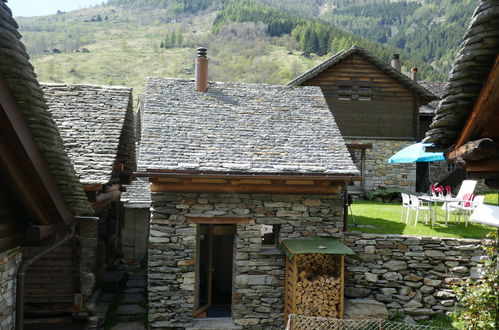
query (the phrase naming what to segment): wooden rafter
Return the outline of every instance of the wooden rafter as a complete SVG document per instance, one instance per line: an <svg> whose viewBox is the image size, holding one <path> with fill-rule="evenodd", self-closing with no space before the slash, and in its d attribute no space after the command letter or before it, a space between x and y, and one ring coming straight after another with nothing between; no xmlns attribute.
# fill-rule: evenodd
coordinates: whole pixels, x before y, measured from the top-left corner
<svg viewBox="0 0 499 330"><path fill-rule="evenodd" d="M498 116L499 112L499 54L494 63L487 80L477 100L474 105L470 115L455 144L457 148L460 147L467 142L482 137L487 137L485 136L479 136L491 122L490 120L494 115Z"/></svg>

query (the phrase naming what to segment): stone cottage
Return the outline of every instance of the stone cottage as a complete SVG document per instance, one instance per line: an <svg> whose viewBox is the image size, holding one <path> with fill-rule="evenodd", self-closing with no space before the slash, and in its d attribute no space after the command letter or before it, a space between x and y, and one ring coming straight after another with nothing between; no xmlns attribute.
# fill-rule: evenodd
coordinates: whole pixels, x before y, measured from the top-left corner
<svg viewBox="0 0 499 330"><path fill-rule="evenodd" d="M133 172L136 168L134 129L134 119L131 89L126 87L49 83L43 83L41 86L50 111L58 127L68 154L96 216L94 220L80 221L81 253L79 261L79 268L82 285L83 301L92 294L94 286L106 267L112 263L121 252L121 229L123 225L123 207L120 201L122 186L131 182Z"/></svg>
<svg viewBox="0 0 499 330"><path fill-rule="evenodd" d="M85 220L92 211L64 147L56 125L51 116L31 65L10 10L2 0L0 4L0 276L0 329L13 329L16 323L21 330L26 316L67 315L74 311L74 299L80 292L77 274L71 259L60 260L61 255L72 255L73 248L77 243L75 236L76 222Z"/></svg>
<svg viewBox="0 0 499 330"><path fill-rule="evenodd" d="M236 83L208 83L206 92L197 92L193 80L149 78L142 106L142 127L138 175L148 177L151 184L151 217L148 254L149 325L154 329L184 328L212 317L225 317L244 328L281 328L283 324L284 284L284 257L277 247L281 238L312 236L331 236L343 229L343 187L359 175L319 88L313 87L304 88Z"/></svg>
<svg viewBox="0 0 499 330"><path fill-rule="evenodd" d="M389 188L402 188L414 191L416 183L416 164L387 164L389 157L406 146L416 142L419 131L419 108L437 98L434 94L400 72L401 64L398 55L394 56L392 67L364 49L354 46L348 50L340 52L288 83L289 86L319 86L337 122L348 148L364 179L362 183L350 189L352 191L372 190L384 187Z"/></svg>

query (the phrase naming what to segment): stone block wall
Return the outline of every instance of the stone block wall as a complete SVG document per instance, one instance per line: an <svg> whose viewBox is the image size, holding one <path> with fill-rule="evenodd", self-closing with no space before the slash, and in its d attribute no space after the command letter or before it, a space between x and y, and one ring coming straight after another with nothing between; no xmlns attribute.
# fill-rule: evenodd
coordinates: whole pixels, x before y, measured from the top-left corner
<svg viewBox="0 0 499 330"><path fill-rule="evenodd" d="M452 310L455 302L454 295L451 285L457 281L467 277L478 278L481 273L481 262L486 256L482 248L483 244L492 244L492 241L482 240L404 236L393 235L363 234L354 232L345 234L344 243L358 253L359 259L347 258L346 275L346 298L371 298L385 304L390 313L398 312L411 317L416 320L426 319L435 315L445 313Z"/></svg>
<svg viewBox="0 0 499 330"><path fill-rule="evenodd" d="M0 253L0 329L14 329L15 325L15 316L16 276L16 271L22 260L21 248L15 248Z"/></svg>
<svg viewBox="0 0 499 330"><path fill-rule="evenodd" d="M364 190L374 190L381 187L392 188L398 188L410 191L415 191L416 179L416 163L389 164L388 159L394 154L405 147L414 143L416 141L399 140L363 139L344 138L347 144L372 144L372 148L366 149L365 154Z"/></svg>
<svg viewBox="0 0 499 330"><path fill-rule="evenodd" d="M149 239L149 320L151 328L185 327L191 325L195 291L196 237L196 225L187 223L187 217L210 216L243 216L251 218L251 224L237 224L237 232L235 236L234 249L232 314L236 324L243 326L245 329L282 328L283 324L284 288L284 256L276 251L272 254L261 248L261 224L281 224L280 238L310 236L331 236L340 231L342 224L342 195L286 195L254 194L208 194L152 193L152 214Z"/></svg>

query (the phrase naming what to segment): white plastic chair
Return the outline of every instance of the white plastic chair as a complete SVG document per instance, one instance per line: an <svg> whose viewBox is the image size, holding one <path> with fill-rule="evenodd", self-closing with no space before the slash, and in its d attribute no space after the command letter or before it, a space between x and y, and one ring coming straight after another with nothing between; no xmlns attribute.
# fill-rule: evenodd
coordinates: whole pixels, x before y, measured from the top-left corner
<svg viewBox="0 0 499 330"><path fill-rule="evenodd" d="M404 215L405 210L406 212L406 223L408 222L408 218L410 213L411 208L410 207L411 201L409 195L405 193L401 193L402 201L402 210L400 220L401 222Z"/></svg>
<svg viewBox="0 0 499 330"><path fill-rule="evenodd" d="M419 210L424 211L425 218L425 222L427 225L429 216L430 208L429 204L421 201L417 196L411 195L410 194L411 205L411 209L416 211L416 213L414 225L417 225L417 223L419 216ZM412 221L412 216L411 219Z"/></svg>
<svg viewBox="0 0 499 330"><path fill-rule="evenodd" d="M462 208L464 214L465 220L465 227L467 227L468 220L471 220L471 215L474 210L480 205L484 204L485 195L478 195L473 198L471 205L464 204Z"/></svg>
<svg viewBox="0 0 499 330"><path fill-rule="evenodd" d="M456 194L456 198L461 200L463 199L465 194L473 194L474 190L476 186L477 182L476 180L463 180L457 195ZM442 206L442 210L445 211L448 203L448 211L451 212L458 206L460 205L460 202L444 202Z"/></svg>

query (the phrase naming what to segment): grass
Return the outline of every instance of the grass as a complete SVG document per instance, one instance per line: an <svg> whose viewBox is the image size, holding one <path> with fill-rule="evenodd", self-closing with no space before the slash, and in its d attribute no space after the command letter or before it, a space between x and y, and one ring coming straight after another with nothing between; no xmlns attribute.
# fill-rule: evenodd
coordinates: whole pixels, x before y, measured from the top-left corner
<svg viewBox="0 0 499 330"><path fill-rule="evenodd" d="M400 221L402 209L401 204L396 204L368 201L355 201L352 205L352 211L355 218L355 224L350 215L349 220L349 231L360 231L366 233L389 234L395 234L415 236L449 237L456 238L474 238L476 239L485 238L488 232L498 230L493 227L469 222L466 228L462 216L460 223L455 223L453 213L447 226L445 223L445 212L441 210L441 207L437 207L437 220L432 228L423 221L424 218L421 213L417 225L414 225L414 212L409 224L405 224L405 217ZM486 203L497 204L497 193L488 193L486 197ZM360 224L360 227L355 226Z"/></svg>

